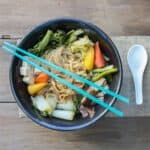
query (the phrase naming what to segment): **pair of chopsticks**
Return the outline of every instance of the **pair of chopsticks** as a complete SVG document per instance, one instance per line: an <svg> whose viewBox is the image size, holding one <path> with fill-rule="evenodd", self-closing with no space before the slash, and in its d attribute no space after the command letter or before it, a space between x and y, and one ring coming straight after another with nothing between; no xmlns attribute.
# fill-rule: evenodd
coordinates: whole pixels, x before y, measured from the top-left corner
<svg viewBox="0 0 150 150"><path fill-rule="evenodd" d="M44 59L34 55L33 54L10 43L6 42L4 42L2 47L3 49L4 50L10 53L15 56L31 65L36 68L50 76L59 82L63 84L72 89L78 93L86 97L96 103L109 110L115 114L122 117L123 116L124 116L123 112L111 106L103 101L104 100L99 99L88 93L82 89L72 84L66 80L61 78L52 72L47 70L44 68L40 66L34 62L25 57L20 54L21 53L28 56L34 59L35 59L40 62L56 70L74 78L84 83L88 84L88 85L98 89L112 96L125 103L129 103L129 99L112 91L92 82L91 81L84 78L78 75L63 68ZM20 53L17 53L17 51L20 52Z"/></svg>

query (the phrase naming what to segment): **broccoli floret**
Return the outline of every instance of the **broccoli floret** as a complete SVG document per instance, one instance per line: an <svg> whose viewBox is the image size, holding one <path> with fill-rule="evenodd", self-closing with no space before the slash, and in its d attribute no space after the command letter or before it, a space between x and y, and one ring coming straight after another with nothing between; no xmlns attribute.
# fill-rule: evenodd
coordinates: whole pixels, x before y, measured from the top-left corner
<svg viewBox="0 0 150 150"><path fill-rule="evenodd" d="M81 29L76 29L78 30L72 30L67 33L66 38L65 44L68 45L72 43L77 40L78 36L84 33L85 32Z"/></svg>

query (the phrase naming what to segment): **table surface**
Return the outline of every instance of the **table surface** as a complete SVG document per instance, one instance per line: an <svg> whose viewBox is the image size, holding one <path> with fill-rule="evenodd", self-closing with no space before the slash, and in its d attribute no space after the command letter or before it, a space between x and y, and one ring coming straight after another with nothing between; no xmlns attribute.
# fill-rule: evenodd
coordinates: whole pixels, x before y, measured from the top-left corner
<svg viewBox="0 0 150 150"><path fill-rule="evenodd" d="M51 18L60 17L71 17L83 19L92 22L100 27L110 35L118 48L124 65L124 72L125 70L123 86L121 93L129 97L131 100L131 106L118 103L115 106L125 112L127 118L114 118L112 114L110 113L103 119L97 122L94 126L80 131L72 132L59 132L46 129L37 125L27 118L18 118L18 108L10 91L8 77L8 71L11 59L10 55L1 51L0 52L0 110L0 150L10 150L14 149L18 150L23 149L51 149L53 150L62 149L70 150L85 149L89 150L92 149L96 150L101 149L113 150L126 149L139 150L143 148L145 149L149 149L150 144L150 132L149 128L150 124L150 112L149 108L150 104L148 94L150 90L149 85L150 85L149 74L149 62L148 64L144 78L144 104L138 108L135 104L133 82L128 68L127 67L126 56L128 48L133 44L139 43L144 45L150 54L150 31L150 0L93 0L50 0L52 1L46 0L43 1L37 0L28 1L24 0L0 0L0 46L4 40L15 42L36 25Z"/></svg>

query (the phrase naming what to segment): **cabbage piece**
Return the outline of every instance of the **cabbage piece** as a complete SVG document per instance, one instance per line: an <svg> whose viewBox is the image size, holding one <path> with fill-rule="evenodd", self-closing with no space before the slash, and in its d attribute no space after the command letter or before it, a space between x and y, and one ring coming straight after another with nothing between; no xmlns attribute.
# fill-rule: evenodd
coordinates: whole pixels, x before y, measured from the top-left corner
<svg viewBox="0 0 150 150"><path fill-rule="evenodd" d="M69 120L73 120L75 115L75 112L74 111L60 110L55 110L54 112L53 110L52 116L60 119Z"/></svg>
<svg viewBox="0 0 150 150"><path fill-rule="evenodd" d="M78 30L73 30L69 31L66 35L66 39L65 44L68 45L77 40L79 38L77 37L81 35L85 32L81 29L76 29Z"/></svg>
<svg viewBox="0 0 150 150"><path fill-rule="evenodd" d="M28 76L33 75L33 67L31 65L24 61L22 61L22 64L20 68L20 75L24 76ZM25 58L30 59L30 57L24 56Z"/></svg>
<svg viewBox="0 0 150 150"><path fill-rule="evenodd" d="M22 61L22 66L20 68L20 75L24 76L23 77L23 82L27 84L33 84L34 83L34 79L33 72L34 68L26 62L24 61ZM24 55L25 58L30 59L32 58L25 56Z"/></svg>
<svg viewBox="0 0 150 150"><path fill-rule="evenodd" d="M76 107L73 101L67 101L63 103L58 103L56 106L57 109L61 109L65 110L76 111Z"/></svg>
<svg viewBox="0 0 150 150"><path fill-rule="evenodd" d="M56 106L56 98L54 98L54 96L49 97L51 96L49 96L45 98L44 96L34 96L36 97L31 97L32 101L34 107L42 113L40 114L44 116L51 115L54 110Z"/></svg>
<svg viewBox="0 0 150 150"><path fill-rule="evenodd" d="M24 76L22 80L23 80L24 83L29 84L34 84L34 77L32 76Z"/></svg>
<svg viewBox="0 0 150 150"><path fill-rule="evenodd" d="M53 111L56 107L57 101L57 96L54 94L47 94L46 97L46 99L49 104L53 109Z"/></svg>
<svg viewBox="0 0 150 150"><path fill-rule="evenodd" d="M70 45L70 49L73 53L80 52L83 54L83 57L87 51L89 48L89 47L93 46L93 42L87 37L89 36L83 36L85 37L81 38L78 40L74 42Z"/></svg>

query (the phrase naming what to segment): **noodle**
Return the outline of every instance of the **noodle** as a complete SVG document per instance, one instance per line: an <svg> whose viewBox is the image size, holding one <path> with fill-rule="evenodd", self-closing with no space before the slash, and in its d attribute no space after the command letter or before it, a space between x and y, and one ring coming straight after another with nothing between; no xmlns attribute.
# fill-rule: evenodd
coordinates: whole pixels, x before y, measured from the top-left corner
<svg viewBox="0 0 150 150"><path fill-rule="evenodd" d="M80 53L73 53L67 49L64 48L64 47L60 47L54 50L48 51L47 50L43 56L43 58L54 63L55 64L63 68L79 75L85 77L87 77L87 73L83 63L82 56ZM46 93L52 93L57 95L58 99L59 102L63 102L67 100L71 97L76 94L73 90L62 84L58 82L52 78L50 78L48 84L48 89ZM53 72L60 77L68 81L76 86L80 88L83 88L84 85L85 84L75 79L63 74L63 73L57 71L51 68L46 68L49 70Z"/></svg>

